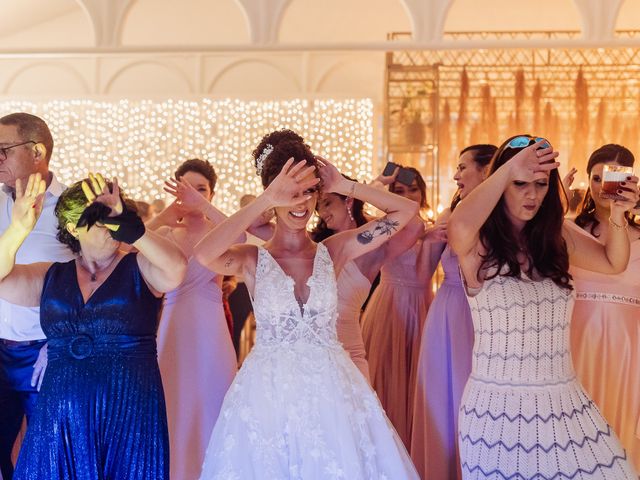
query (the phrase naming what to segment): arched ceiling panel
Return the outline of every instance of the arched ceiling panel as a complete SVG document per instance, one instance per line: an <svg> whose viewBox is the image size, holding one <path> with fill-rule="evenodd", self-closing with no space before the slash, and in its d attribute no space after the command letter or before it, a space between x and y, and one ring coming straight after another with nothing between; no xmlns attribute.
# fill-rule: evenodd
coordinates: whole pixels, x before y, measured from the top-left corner
<svg viewBox="0 0 640 480"><path fill-rule="evenodd" d="M640 30L640 2L637 0L625 0L622 4L617 19L615 30Z"/></svg>
<svg viewBox="0 0 640 480"><path fill-rule="evenodd" d="M247 43L250 39L245 17L240 5L233 0L137 0L128 11L121 30L121 44L126 45L213 45Z"/></svg>
<svg viewBox="0 0 640 480"><path fill-rule="evenodd" d="M349 42L385 41L389 32L406 31L411 31L411 23L406 11L400 0L293 0L284 13L280 27L279 40L283 43L328 42L326 43Z"/></svg>
<svg viewBox="0 0 640 480"><path fill-rule="evenodd" d="M0 48L4 50L15 48L20 49L66 47L90 47L94 45L93 29L90 20L81 7L75 0L0 0Z"/></svg>
<svg viewBox="0 0 640 480"><path fill-rule="evenodd" d="M449 10L444 29L445 32L473 31L536 31L559 30L582 30L582 23L580 13L572 0L481 0L455 0Z"/></svg>

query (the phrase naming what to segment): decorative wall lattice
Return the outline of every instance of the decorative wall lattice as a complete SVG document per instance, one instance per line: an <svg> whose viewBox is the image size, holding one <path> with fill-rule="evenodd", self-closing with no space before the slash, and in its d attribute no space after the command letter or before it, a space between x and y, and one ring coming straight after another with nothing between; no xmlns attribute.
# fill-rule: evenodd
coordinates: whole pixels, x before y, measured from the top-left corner
<svg viewBox="0 0 640 480"><path fill-rule="evenodd" d="M388 158L400 158L421 168L427 175L434 202L447 203L455 186L447 180L454 175L458 150L472 143L500 143L510 135L526 132L547 137L561 153L562 172L575 165L579 170L578 185L587 181L585 168L589 153L604 143L620 143L640 153L640 48L554 49L504 49L490 49L388 52L386 61L385 148ZM573 35L577 32L462 32L456 35L469 39L479 36L493 36L500 39L520 39L540 35ZM623 35L636 36L638 32L624 31ZM396 34L393 38L402 38L402 34Z"/></svg>

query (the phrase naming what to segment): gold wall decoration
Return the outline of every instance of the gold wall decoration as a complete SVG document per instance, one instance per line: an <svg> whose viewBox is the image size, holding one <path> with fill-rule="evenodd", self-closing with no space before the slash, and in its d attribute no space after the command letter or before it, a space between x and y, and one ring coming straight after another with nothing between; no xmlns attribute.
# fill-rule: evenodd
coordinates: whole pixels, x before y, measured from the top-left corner
<svg viewBox="0 0 640 480"><path fill-rule="evenodd" d="M589 153L605 143L621 143L640 156L640 47L582 49L545 48L531 49L519 48L456 50L416 50L389 52L386 59L385 124L385 152L388 159L415 166L422 171L430 188L431 204L447 205L455 187L450 178L454 175L458 152L471 143L500 143L510 135L526 133L547 137L561 153L561 174L573 166L579 169L576 186L587 181L585 169ZM459 32L454 35L468 39L489 37L504 40L541 37L556 38L574 38L577 32ZM423 131L421 144L411 143L400 133L407 128L398 112L405 111L421 119ZM404 34L393 34L393 38L402 39ZM424 109L420 116L415 112L416 108ZM408 97L411 108L405 107Z"/></svg>

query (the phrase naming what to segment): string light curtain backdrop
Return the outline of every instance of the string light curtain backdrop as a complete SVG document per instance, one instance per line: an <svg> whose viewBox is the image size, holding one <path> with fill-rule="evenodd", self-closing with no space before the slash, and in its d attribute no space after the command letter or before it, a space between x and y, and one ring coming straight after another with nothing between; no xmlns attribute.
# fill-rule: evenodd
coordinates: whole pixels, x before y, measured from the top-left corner
<svg viewBox="0 0 640 480"><path fill-rule="evenodd" d="M63 183L69 184L85 176L89 171L101 172L110 177L117 177L128 195L134 199L150 201L167 197L162 190L163 181L172 176L177 166L184 160L196 157L211 161L219 176L215 204L228 214L238 209L238 200L243 194L260 192L262 187L256 175L251 153L263 135L275 129L290 128L302 134L315 152L331 160L343 172L362 180L370 179L372 171L373 141L373 104L370 99L261 101L219 100L205 98L198 100L166 100L162 101L140 100L96 101L92 100L0 101L1 112L25 111L42 117L51 128L55 142L51 166Z"/></svg>

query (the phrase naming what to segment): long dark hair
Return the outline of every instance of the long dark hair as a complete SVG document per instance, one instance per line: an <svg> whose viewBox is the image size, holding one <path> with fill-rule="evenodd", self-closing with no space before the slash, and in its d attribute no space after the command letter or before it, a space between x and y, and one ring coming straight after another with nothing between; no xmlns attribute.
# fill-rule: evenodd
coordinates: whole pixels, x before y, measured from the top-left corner
<svg viewBox="0 0 640 480"><path fill-rule="evenodd" d="M616 163L622 166L633 167L635 159L633 153L625 147L617 144L606 144L596 150L590 155L587 166L587 173L589 177L594 166L601 163L606 164ZM584 196L574 223L586 230L590 226L590 232L593 236L598 237L595 231L600 222L595 217L596 210L596 206L589 187ZM626 211L625 215L629 224L635 227L640 227L636 222L634 216Z"/></svg>
<svg viewBox="0 0 640 480"><path fill-rule="evenodd" d="M318 223L315 228L311 232L311 238L316 242L320 242L336 233L336 231L329 228L324 220L320 218ZM356 224L358 227L365 224L368 220L364 213L364 202L356 198L353 198L353 203L351 211ZM331 194L338 196L342 201L346 201L347 196L339 194L335 192ZM358 181L348 176L342 173L343 178L353 181Z"/></svg>
<svg viewBox="0 0 640 480"><path fill-rule="evenodd" d="M490 144L476 144L467 147L460 151L459 158L465 153L470 151L474 153L472 158L477 168L481 170L489 164L498 148L494 145ZM454 196L450 208L452 212L461 200L460 195L458 190Z"/></svg>
<svg viewBox="0 0 640 480"><path fill-rule="evenodd" d="M535 217L527 222L522 231L523 239L526 243L526 253L529 258L529 269L526 273L531 277L534 270L542 277L549 278L560 287L571 290L569 267L569 259L566 244L562 235L562 229L567 202L557 168L550 172L548 190ZM483 270L496 269L486 278L493 278L499 275L520 277L522 273L518 255L520 241L517 237L507 213L503 195L480 230L480 239L486 251L482 258L482 263L478 273ZM512 148L507 145L515 136L505 141L497 150L489 166L489 176L524 148ZM532 137L529 146L535 142Z"/></svg>

